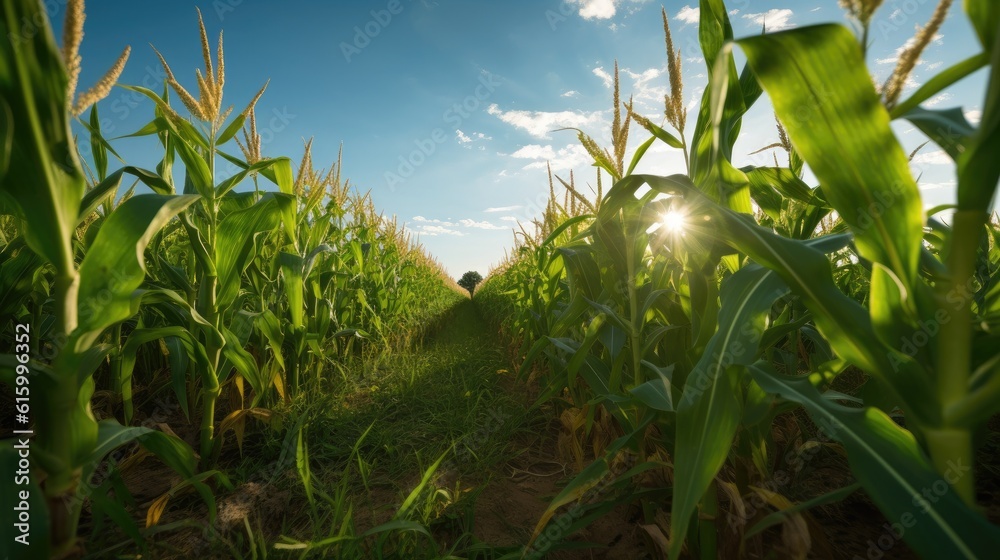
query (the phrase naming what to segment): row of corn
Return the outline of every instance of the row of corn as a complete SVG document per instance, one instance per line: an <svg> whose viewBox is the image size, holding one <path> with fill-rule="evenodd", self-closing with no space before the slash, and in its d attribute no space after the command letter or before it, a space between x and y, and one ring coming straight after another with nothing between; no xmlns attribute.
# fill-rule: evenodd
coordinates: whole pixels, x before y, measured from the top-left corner
<svg viewBox="0 0 1000 560"><path fill-rule="evenodd" d="M900 56L900 65L884 85L875 85L865 63L870 28L879 0L843 2L856 29L837 24L816 25L735 40L723 0L701 0L698 36L709 79L692 127L686 124L680 62L664 12L669 81L662 126L620 100L616 78L611 148L603 149L582 130L578 138L612 186L587 205L567 203L553 193L546 214L517 238L517 248L485 280L476 299L512 340L526 379L539 382L540 402L557 403L563 428L559 449L578 463L579 475L552 500L525 552L538 558L585 525L623 502L639 506L648 543L670 558L842 557L843 543L833 542L808 511L866 494L888 521L867 557L885 555L900 538L924 558L988 558L1000 543L1000 529L987 520L976 488L986 423L1000 411L1000 229L991 216L1000 170L1000 6L989 0L965 0L963 7L976 36L976 53L937 74L903 99L903 85L952 5L944 0ZM903 119L954 160L957 180L955 204L925 210L909 159L889 125ZM745 114L766 95L774 108L778 125L773 159L757 155L756 164L736 168L734 149ZM978 70L987 73L981 121L972 125L960 109L938 110L920 105ZM685 168L668 177L633 173L650 146L662 143L683 153ZM806 478L820 466L841 464L850 475L824 486ZM640 126L649 138L626 159L629 123ZM807 165L819 184L808 183ZM736 50L747 60L738 68ZM577 188L564 184L574 200Z"/></svg>
<svg viewBox="0 0 1000 560"><path fill-rule="evenodd" d="M200 30L205 69L198 72L198 98L183 88L161 55L167 79L160 93L138 86L122 86L148 99L152 119L125 142L149 142L162 155L153 170L126 164L101 130L97 102L109 93L127 61L128 49L97 86L74 99L83 21L83 1L68 1L62 49L57 48L41 1L2 0L0 8L0 327L12 346L16 324L30 327L30 363L19 364L5 342L0 359L0 376L13 389L19 365L30 369L30 398L33 531L30 550L15 549L14 556L38 558L74 554L82 510L132 526L120 491L97 501L94 472L107 468L106 456L117 447L135 441L175 470L182 481L152 507L146 521L154 524L170 495L193 488L214 508L212 488L229 483L217 465L227 433L239 439L259 421L274 421L273 407L314 390L333 388L346 360L414 342L430 320L464 296L396 221L376 212L368 196L356 193L342 177L340 158L327 170L314 169L309 143L297 171L287 157L263 157L253 111L265 88L238 114L223 107L225 75L221 36L214 56L203 23ZM158 430L136 396L162 390L171 395L184 419ZM2 453L4 467L16 467L18 456L6 445ZM90 140L79 154L71 124ZM195 433L192 446L171 432Z"/></svg>

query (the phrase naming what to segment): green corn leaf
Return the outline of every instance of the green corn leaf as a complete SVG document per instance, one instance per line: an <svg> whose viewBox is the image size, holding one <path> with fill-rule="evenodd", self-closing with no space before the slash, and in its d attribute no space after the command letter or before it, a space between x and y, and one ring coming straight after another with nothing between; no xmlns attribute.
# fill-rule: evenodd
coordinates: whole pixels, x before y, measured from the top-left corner
<svg viewBox="0 0 1000 560"><path fill-rule="evenodd" d="M19 209L25 220L26 227L22 234L31 248L57 268L57 275L67 279L73 276L74 262L70 240L73 234L85 185L71 137L67 109L68 77L49 25L45 23L26 36L20 29L21 22L48 22L41 3L4 1L1 7L0 31L0 98L4 101L0 119L3 123L4 170L0 177L0 188Z"/></svg>
<svg viewBox="0 0 1000 560"><path fill-rule="evenodd" d="M282 252L278 256L277 261L282 274L284 288L293 327L298 328L304 326L304 305L305 305L302 274L304 261L298 255ZM359 290L359 299L363 298L363 292ZM363 300L363 304L368 305ZM368 307L370 311L375 312Z"/></svg>
<svg viewBox="0 0 1000 560"><path fill-rule="evenodd" d="M636 113L630 111L632 118L655 137L670 146L677 149L684 149L684 144L674 136L645 117ZM631 170L626 174L631 174Z"/></svg>
<svg viewBox="0 0 1000 560"><path fill-rule="evenodd" d="M239 374L249 382L255 393L255 397L262 395L266 389L265 383L261 375L255 359L244 347L245 342L240 340L235 333L222 326L221 331L227 342L223 349L224 362L218 371L220 383L228 379L230 369L234 367Z"/></svg>
<svg viewBox="0 0 1000 560"><path fill-rule="evenodd" d="M283 351L284 335L280 321L271 310L266 309L255 319L255 326L263 334L271 348L273 357L278 365L282 370L286 369L285 363L283 357Z"/></svg>
<svg viewBox="0 0 1000 560"><path fill-rule="evenodd" d="M189 363L189 355L184 346L183 342L178 337L165 337L164 342L168 352L168 362L170 370L171 382L171 386L178 401L178 403L186 419L190 420L190 416L187 393L187 385L188 379L187 375Z"/></svg>
<svg viewBox="0 0 1000 560"><path fill-rule="evenodd" d="M200 149L207 151L209 147L208 139L194 127L192 123L184 119L176 120L172 120L164 118L163 122L168 135L173 135L181 144L184 141L195 143ZM122 84L118 84L118 86L128 90L137 92L153 100L156 105L159 112L164 112L169 109L169 105L165 90L163 98L147 88Z"/></svg>
<svg viewBox="0 0 1000 560"><path fill-rule="evenodd" d="M77 223L79 225L102 204L109 199L114 198L120 185L122 176L122 172L116 172L87 192L80 204L80 210Z"/></svg>
<svg viewBox="0 0 1000 560"><path fill-rule="evenodd" d="M775 272L759 266L746 266L723 282L720 292L721 304L718 320L719 329L706 346L700 360L687 377L681 399L677 406L677 419L675 457L675 490L672 502L671 529L672 540L671 557L679 555L692 513L726 459L742 415L740 368L735 366L748 365L756 360L757 347L764 329L765 316L775 301L789 292L788 288Z"/></svg>
<svg viewBox="0 0 1000 560"><path fill-rule="evenodd" d="M204 347L185 327L174 326L141 329L137 329L130 333L120 353L121 362L120 371L120 380L126 423L130 423L133 411L132 392L132 374L136 361L139 347L144 344L165 338L173 338L181 343L190 359L195 361L199 369L210 370L212 367Z"/></svg>
<svg viewBox="0 0 1000 560"><path fill-rule="evenodd" d="M994 41L990 58L990 77L988 83L986 97L983 103L983 114L978 130L968 143L967 148L958 159L958 192L957 199L959 211L989 212L1000 177L1000 158L996 157L1000 150L1000 41ZM1000 8L993 6L991 17L997 21Z"/></svg>
<svg viewBox="0 0 1000 560"><path fill-rule="evenodd" d="M97 103L91 107L89 127L92 154L97 174L97 178L100 182L107 176L108 157L108 153L110 146L102 136L100 130L100 120Z"/></svg>
<svg viewBox="0 0 1000 560"><path fill-rule="evenodd" d="M279 187L280 192L287 195L292 195L294 186L294 178L290 159L285 156L280 158L275 158L270 166L262 169L261 174L268 178L272 182Z"/></svg>
<svg viewBox="0 0 1000 560"><path fill-rule="evenodd" d="M642 143L636 150L624 175L630 175L638 164L643 156L653 144L656 139L655 135Z"/></svg>
<svg viewBox="0 0 1000 560"><path fill-rule="evenodd" d="M910 292L915 289L923 221L923 211L917 187L909 169L906 155L889 126L889 117L872 85L857 39L853 32L840 25L819 25L744 39L738 42L771 100L795 148L823 184L825 197L855 232L858 249L865 258L885 264Z"/></svg>
<svg viewBox="0 0 1000 560"><path fill-rule="evenodd" d="M960 154L966 150L968 141L975 133L975 129L968 123L961 108L956 108L945 110L927 110L918 107L902 116L915 125L947 153L953 160L957 160Z"/></svg>
<svg viewBox="0 0 1000 560"><path fill-rule="evenodd" d="M902 537L913 549L930 558L965 558L970 560L991 557L1000 541L1000 529L990 524L983 516L967 507L945 479L933 469L912 435L892 421L885 413L873 408L848 408L823 397L808 378L778 375L764 362L749 367L754 379L767 391L803 405L827 436L844 444L852 471L889 521L903 531ZM954 464L945 477L972 476L972 465Z"/></svg>
<svg viewBox="0 0 1000 560"><path fill-rule="evenodd" d="M997 41L998 26L1000 28L1000 4L992 0L964 0L964 7L971 23L976 32L982 46L988 52L994 48Z"/></svg>
<svg viewBox="0 0 1000 560"><path fill-rule="evenodd" d="M310 506L315 506L309 461L308 449L306 439L306 427L302 425L299 429L296 440L296 467L305 490L306 496Z"/></svg>
<svg viewBox="0 0 1000 560"><path fill-rule="evenodd" d="M988 51L973 56L958 63L936 74L914 92L910 97L894 106L889 114L893 120L904 116L919 106L919 104L933 97L948 87L985 66L989 61Z"/></svg>
<svg viewBox="0 0 1000 560"><path fill-rule="evenodd" d="M867 310L840 290L834 281L830 262L821 250L812 247L806 242L785 238L755 224L751 219L715 205L701 195L686 177L678 175L667 177L636 175L626 179L635 184L647 183L658 192L684 195L692 211L703 214L708 220L693 219L692 224L705 224L690 228L692 233L709 237L730 245L756 262L777 272L811 312L820 331L838 354L869 373L882 379L894 398L907 404L908 411L919 424L934 425L940 421L940 410L935 404L937 400L927 383L913 383L913 379L929 379L929 373L920 365L903 354L880 343Z"/></svg>
<svg viewBox="0 0 1000 560"><path fill-rule="evenodd" d="M5 176L9 166L10 159L14 134L13 125L13 118L9 104L4 99L0 98L0 179Z"/></svg>
<svg viewBox="0 0 1000 560"><path fill-rule="evenodd" d="M220 146L223 145L233 138L239 131L247 118L242 114L238 114L216 139L216 144Z"/></svg>
<svg viewBox="0 0 1000 560"><path fill-rule="evenodd" d="M224 197L228 192L253 173L262 171L282 164L284 158L278 158L276 159L265 159L247 167L219 184L216 188L216 196L220 198Z"/></svg>
<svg viewBox="0 0 1000 560"><path fill-rule="evenodd" d="M80 282L78 299L79 325L74 335L81 343L80 348L86 348L106 328L131 316L134 312L131 303L132 292L140 286L145 279L144 250L154 234L173 217L198 200L197 196L169 196L154 194L133 196L120 206L108 217L79 268Z"/></svg>
<svg viewBox="0 0 1000 560"><path fill-rule="evenodd" d="M277 194L267 193L256 203L248 208L231 212L222 219L218 228L216 243L216 270L219 278L217 304L220 311L227 309L235 301L240 289L243 274L256 254L256 238L258 234L274 230L280 222L279 207L276 201Z"/></svg>
<svg viewBox="0 0 1000 560"><path fill-rule="evenodd" d="M174 145L176 152L184 163L186 176L185 194L199 194L207 201L215 200L216 196L214 188L212 171L204 156L191 146L185 138L178 136L174 136Z"/></svg>
<svg viewBox="0 0 1000 560"><path fill-rule="evenodd" d="M0 263L0 316L6 317L15 315L25 298L29 296L33 288L33 277L36 272L43 264L40 257L34 252L26 248L22 248L12 257ZM7 245L4 250L12 250L11 245Z"/></svg>
<svg viewBox="0 0 1000 560"><path fill-rule="evenodd" d="M631 389L630 393L647 407L664 412L671 412L675 411L671 379L668 373L673 371L673 366L666 368L660 368L645 360L641 363L656 373L659 378L651 380Z"/></svg>

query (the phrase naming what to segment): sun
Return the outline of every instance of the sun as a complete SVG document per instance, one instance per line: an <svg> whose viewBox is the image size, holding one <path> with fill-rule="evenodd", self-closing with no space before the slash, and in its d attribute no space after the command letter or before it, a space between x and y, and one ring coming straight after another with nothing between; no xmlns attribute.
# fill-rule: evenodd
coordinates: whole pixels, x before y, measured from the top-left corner
<svg viewBox="0 0 1000 560"><path fill-rule="evenodd" d="M663 227L668 231L672 233L679 233L683 232L686 226L686 219L685 215L675 210L671 210L661 215L660 221Z"/></svg>

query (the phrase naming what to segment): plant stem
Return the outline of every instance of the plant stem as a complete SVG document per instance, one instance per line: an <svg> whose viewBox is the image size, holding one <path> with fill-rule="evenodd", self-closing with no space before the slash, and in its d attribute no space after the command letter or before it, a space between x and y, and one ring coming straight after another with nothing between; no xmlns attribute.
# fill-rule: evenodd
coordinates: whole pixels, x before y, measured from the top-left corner
<svg viewBox="0 0 1000 560"><path fill-rule="evenodd" d="M943 411L947 411L952 405L962 400L968 392L968 382L971 369L972 315L971 305L972 289L976 256L987 215L983 210L958 210L955 214L949 253L946 258L950 276L943 289L944 302L951 305L949 320L941 326L941 332L938 339L937 383ZM970 466L973 462L972 438L968 428L951 425L946 416L940 429L926 430L927 445L933 464L942 476L955 465ZM952 485L963 500L972 507L975 503L974 478L971 474L957 479Z"/></svg>

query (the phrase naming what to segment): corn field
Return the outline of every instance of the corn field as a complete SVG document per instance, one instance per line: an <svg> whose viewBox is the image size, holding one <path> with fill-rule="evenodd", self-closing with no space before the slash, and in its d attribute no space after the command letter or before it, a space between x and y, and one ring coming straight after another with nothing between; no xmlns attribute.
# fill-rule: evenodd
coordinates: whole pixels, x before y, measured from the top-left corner
<svg viewBox="0 0 1000 560"><path fill-rule="evenodd" d="M511 251L478 286L461 288L395 218L384 215L342 173L342 156L318 169L308 140L301 161L263 153L254 107L268 92L265 82L247 107L226 109L223 37L213 49L199 11L202 58L195 95L183 86L191 61L159 59L168 77L159 89L116 84L143 97L149 122L127 137L108 138L98 112L128 61L128 48L94 88L77 95L83 2L69 2L61 48L50 25L25 36L16 22L46 20L41 1L0 0L0 376L4 411L2 555L12 558L286 558L592 558L579 534L604 518L623 518L645 558L849 558L827 527L836 513L867 506L876 541L853 557L991 558L1000 544L1000 494L990 491L1000 472L1000 224L993 210L1000 169L1000 3L966 0L954 15L967 18L981 50L903 96L903 85L952 4L943 0L883 84L874 84L865 57L876 0L841 1L854 28L833 23L736 38L723 0L701 0L698 33L708 84L694 111L686 108L681 60L663 11L668 87L660 124L639 113L614 74L611 146L599 147L596 130L574 131L596 168L592 189L548 171L549 204L533 222L519 224ZM491 543L474 529L478 488L463 463L487 464L489 484L527 447L507 428L512 414L522 435L556 426L545 450L566 476L523 521L519 542ZM441 373L473 410L481 399L500 399L498 427L440 444L393 440L385 430L418 399L419 375L404 374L393 397L379 373L392 367ZM952 158L958 187L954 203L926 210L907 155L890 126L907 121ZM281 454L267 487L295 495L298 518L241 515L234 530L213 530L261 467L252 457ZM745 114L768 98L775 112L774 165L735 167L734 150ZM398 447L413 455L417 468L384 517L369 522L364 503ZM957 111L921 107L927 100L978 71L988 72L978 126ZM464 366L431 364L441 329L475 330L485 320L488 352L463 338ZM634 173L660 142L683 155L684 167L667 176ZM152 143L162 156L154 170L135 167L118 156L123 144ZM333 410L372 407L384 403L368 426L337 424ZM135 500L136 473L171 481L157 496ZM183 530L208 542L202 553L161 544ZM482 392L454 371L465 367L502 379ZM648 140L628 146L635 132Z"/></svg>

